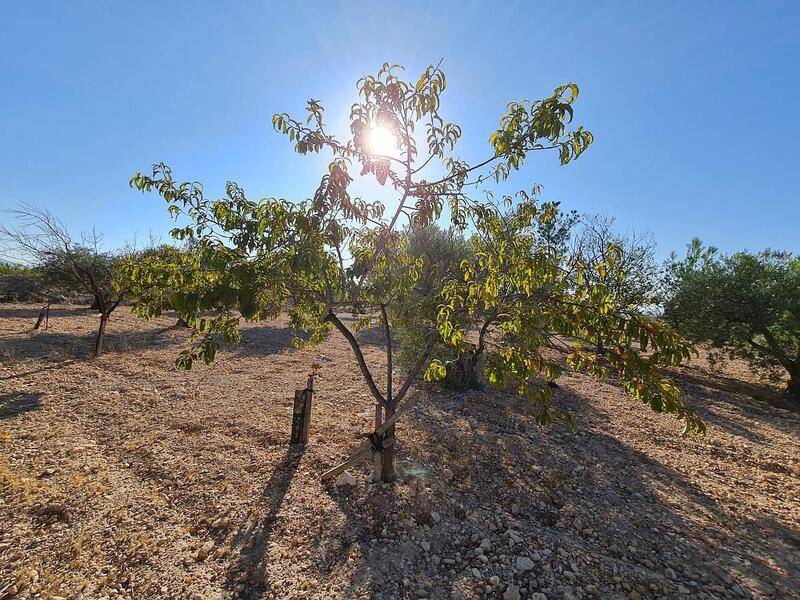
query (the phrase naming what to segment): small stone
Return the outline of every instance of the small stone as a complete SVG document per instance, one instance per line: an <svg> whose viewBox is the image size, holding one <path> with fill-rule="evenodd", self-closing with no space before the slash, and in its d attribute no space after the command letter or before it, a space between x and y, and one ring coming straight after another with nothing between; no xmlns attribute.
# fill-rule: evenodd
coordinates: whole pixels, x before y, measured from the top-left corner
<svg viewBox="0 0 800 600"><path fill-rule="evenodd" d="M671 580L672 580L676 579L676 575L675 571L671 568L667 567L664 571L664 576Z"/></svg>
<svg viewBox="0 0 800 600"><path fill-rule="evenodd" d="M547 597L545 593L539 592L534 592L531 597L531 600L547 600Z"/></svg>
<svg viewBox="0 0 800 600"><path fill-rule="evenodd" d="M209 555L214 546L214 541L208 541L201 546L196 555L194 560L200 561L204 561Z"/></svg>
<svg viewBox="0 0 800 600"><path fill-rule="evenodd" d="M429 552L431 547L429 542L422 541L420 545L425 552Z"/></svg>
<svg viewBox="0 0 800 600"><path fill-rule="evenodd" d="M451 481L453 478L453 472L449 469L446 468L442 470L441 475L443 479L447 481Z"/></svg>
<svg viewBox="0 0 800 600"><path fill-rule="evenodd" d="M511 511L513 515L518 515L520 512L520 508L518 504L514 503L512 503L511 507Z"/></svg>
<svg viewBox="0 0 800 600"><path fill-rule="evenodd" d="M496 575L494 575L489 578L489 581L492 586L498 586L500 582L500 578Z"/></svg>
<svg viewBox="0 0 800 600"><path fill-rule="evenodd" d="M682 585L678 585L678 593L682 595L687 595L691 593L689 589Z"/></svg>
<svg viewBox="0 0 800 600"><path fill-rule="evenodd" d="M211 529L227 529L231 527L231 522L229 518L226 517L222 517L215 520L211 523Z"/></svg>
<svg viewBox="0 0 800 600"><path fill-rule="evenodd" d="M523 556L519 556L516 560L516 568L518 572L523 573L533 569L535 565L533 561L529 557Z"/></svg>
<svg viewBox="0 0 800 600"><path fill-rule="evenodd" d="M634 591L629 592L628 597L629 600L642 600L642 596L638 591L632 590Z"/></svg>
<svg viewBox="0 0 800 600"><path fill-rule="evenodd" d="M580 517L576 517L573 522L573 527L579 532L583 530L583 523Z"/></svg>
<svg viewBox="0 0 800 600"><path fill-rule="evenodd" d="M441 517L440 513L436 512L431 512L431 519L435 522L433 523L437 523L441 522L442 517Z"/></svg>
<svg viewBox="0 0 800 600"><path fill-rule="evenodd" d="M356 486L357 482L354 476L345 471L338 476L335 482L335 486L338 488L339 487Z"/></svg>
<svg viewBox="0 0 800 600"><path fill-rule="evenodd" d="M503 600L521 600L521 598L519 586L513 584L509 584L506 590L502 595Z"/></svg>
<svg viewBox="0 0 800 600"><path fill-rule="evenodd" d="M478 568L474 567L471 571L472 575L475 579L480 579L482 578L482 574L480 570Z"/></svg>
<svg viewBox="0 0 800 600"><path fill-rule="evenodd" d="M480 548L485 551L491 550L492 546L491 541L487 538L484 538L480 544Z"/></svg>

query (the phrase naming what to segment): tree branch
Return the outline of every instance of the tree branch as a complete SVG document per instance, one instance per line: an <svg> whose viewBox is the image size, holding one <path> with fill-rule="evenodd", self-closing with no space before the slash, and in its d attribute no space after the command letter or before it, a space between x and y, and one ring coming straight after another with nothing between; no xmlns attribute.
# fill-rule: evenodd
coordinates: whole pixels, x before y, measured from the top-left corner
<svg viewBox="0 0 800 600"><path fill-rule="evenodd" d="M385 304L381 304L380 308L384 324L384 328L387 346L387 373L386 396L387 405L394 406L392 390L393 366L392 341L389 322Z"/></svg>
<svg viewBox="0 0 800 600"><path fill-rule="evenodd" d="M386 400L377 387L367 365L360 347L354 336L335 314L329 310L323 320L323 322L331 322L348 341L354 353L363 376L373 396L383 408L388 408Z"/></svg>
<svg viewBox="0 0 800 600"><path fill-rule="evenodd" d="M419 358L417 362L409 372L397 395L394 399L394 404L397 405L401 401L416 378L429 357L434 344L432 340L428 344L423 354Z"/></svg>

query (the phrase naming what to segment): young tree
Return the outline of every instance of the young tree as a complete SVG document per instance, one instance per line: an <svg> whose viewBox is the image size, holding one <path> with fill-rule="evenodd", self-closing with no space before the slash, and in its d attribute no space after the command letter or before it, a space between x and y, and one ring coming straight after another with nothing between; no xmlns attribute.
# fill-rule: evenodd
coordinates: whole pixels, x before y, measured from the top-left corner
<svg viewBox="0 0 800 600"><path fill-rule="evenodd" d="M129 288L116 279L115 273L123 258L122 253L101 251L101 236L94 231L82 235L78 241L73 238L63 223L48 210L24 205L15 212L20 225L16 230L0 226L0 233L10 244L10 251L35 264L46 282L61 291L73 291L89 294L93 297L93 307L100 312L100 321L94 344L94 356L102 355L104 337L108 320L113 312L123 300Z"/></svg>
<svg viewBox="0 0 800 600"><path fill-rule="evenodd" d="M439 333L455 347L470 348L469 331L480 331L477 351L487 352L486 372L489 383L502 387L512 385L519 394L536 403L538 420L541 424L570 417L552 407L549 382L557 378L563 369L561 362L545 356L543 349L548 348L562 354L569 368L586 372L597 378L615 377L630 396L650 405L654 411L672 413L685 422L685 431L703 432L705 426L683 403L680 390L661 372L663 367L676 365L689 357L692 347L666 324L652 320L631 308L614 304L613 282L606 275L595 282L581 281L576 283L545 245L531 243L544 224L557 218L557 207L550 205L539 206L533 198L523 194L514 208L504 214L495 206L485 205L475 211L473 245L476 260L467 266L463 278L451 280L442 295L444 302L439 312ZM593 341L599 336L608 341L610 350L602 360L593 352ZM614 272L616 255L609 255L609 273ZM433 360L429 373L442 370L442 365Z"/></svg>
<svg viewBox="0 0 800 600"><path fill-rule="evenodd" d="M715 248L706 248L696 237L688 246L686 258L680 260L673 254L667 273L667 295L664 316L690 339L708 342L725 354L745 358L755 366L786 371L789 376L786 394L795 401L800 401L800 259L788 253L766 250L756 254L744 251L728 256L720 255Z"/></svg>
<svg viewBox="0 0 800 600"><path fill-rule="evenodd" d="M348 341L369 391L385 416L371 438L376 449L382 449L382 478L394 479L394 421L400 403L423 368L430 379L443 375L442 360L431 362L436 337L432 335L397 388L394 384L393 316L396 307L419 308L420 296L414 291L423 272L426 258L413 256L400 228L402 218L412 227L424 227L441 217L446 206L452 225L465 230L469 224L490 231L496 216L486 203L471 196L476 187L504 179L534 152L556 150L562 165L578 157L593 139L582 127L568 130L579 88L574 84L561 85L546 100L512 102L491 137L487 156L471 164L452 157L462 129L445 121L438 110L446 79L439 66L429 66L415 83L399 78L399 67L386 64L377 73L358 80L359 99L350 110L350 137L343 142L327 131L320 102L308 101L306 118L301 121L284 114L273 116L274 129L288 136L299 154L328 150L333 157L312 199L297 203L277 199L249 200L237 185L229 182L226 197L212 201L205 198L199 183L177 183L166 165L156 165L151 174L136 173L130 185L144 191L155 190L167 201L171 215L188 217L190 224L173 230L173 237L193 240L192 264L140 266L131 275L175 290L171 303L195 329L192 344L182 352L177 365L188 369L199 357L210 363L221 339L238 340L238 319L274 318L288 302L292 327L313 332L305 343L319 343L335 328ZM357 316L356 327L378 323L385 331L387 354L386 384L381 390L351 328L339 316L348 312ZM373 177L395 195L396 203L388 216L381 202L368 202L349 193L354 165L362 177ZM454 349L466 351L465 342L447 326L456 318L475 316L478 307L472 304L457 305L458 293L444 297L454 307L443 316L437 315L439 333ZM671 389L660 383L646 392L669 401L651 401L654 408L676 412L692 429L699 426ZM491 273L503 259L503 247L494 247L495 262L483 264L485 257L477 252L472 263L490 289L496 276ZM661 363L624 350L621 358L629 368L620 374L651 372ZM664 358L689 352L669 331L662 344ZM498 312L488 323L503 326L502 304L490 302L479 309ZM594 321L648 337L637 328L618 321L611 325L600 312ZM156 314L162 305L156 296L153 304L137 308L141 314ZM536 261L514 276L539 277ZM510 375L525 375L513 363L506 362ZM513 243L530 242L522 227ZM416 132L426 131L420 155ZM530 360L528 374L544 364ZM470 323L460 320L455 323L463 332ZM536 202L523 202L531 213ZM200 316L201 311L212 311L212 316Z"/></svg>

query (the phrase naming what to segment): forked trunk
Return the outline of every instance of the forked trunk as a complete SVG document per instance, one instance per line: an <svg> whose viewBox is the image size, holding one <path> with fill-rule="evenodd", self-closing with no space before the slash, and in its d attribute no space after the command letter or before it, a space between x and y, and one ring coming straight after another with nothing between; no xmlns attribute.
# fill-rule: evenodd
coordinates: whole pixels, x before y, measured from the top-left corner
<svg viewBox="0 0 800 600"><path fill-rule="evenodd" d="M106 313L101 315L100 323L96 337L95 344L94 352L94 356L99 356L102 354L104 337L106 328L107 321L109 317Z"/></svg>
<svg viewBox="0 0 800 600"><path fill-rule="evenodd" d="M394 461L395 455L395 444L393 443L388 446L384 443L384 448L381 453L382 458L381 475L382 482L393 482L396 478L396 474ZM389 440L394 438L395 432L395 426L393 425L385 431L384 442ZM395 407L391 406L386 408L386 418L387 420L393 417L395 413Z"/></svg>

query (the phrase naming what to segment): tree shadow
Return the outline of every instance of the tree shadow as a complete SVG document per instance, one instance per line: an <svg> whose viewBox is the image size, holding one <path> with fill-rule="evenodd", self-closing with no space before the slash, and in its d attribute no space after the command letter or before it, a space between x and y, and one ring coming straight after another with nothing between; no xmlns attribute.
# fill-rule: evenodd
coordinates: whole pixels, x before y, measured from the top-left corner
<svg viewBox="0 0 800 600"><path fill-rule="evenodd" d="M769 386L749 383L714 373L685 368L669 373L679 387L687 393L690 399L691 408L707 423L755 443L766 443L770 441L763 435L753 430L752 422L768 418L771 425L786 433L800 432L800 412L783 404L775 403L774 398L779 395Z"/></svg>
<svg viewBox="0 0 800 600"><path fill-rule="evenodd" d="M93 355L95 333L75 333L55 331L51 330L0 337L0 354L17 359L39 359L47 357L67 357L77 359L88 358ZM158 349L179 344L185 336L171 326L153 330L119 332L113 330L110 325L104 339L104 355L115 353L119 354L150 349Z"/></svg>
<svg viewBox="0 0 800 600"><path fill-rule="evenodd" d="M236 532L230 544L232 548L239 548L239 556L228 569L224 588L234 592L240 583L247 583L246 592L237 596L244 598L262 598L266 594L280 593L273 589L269 574L270 558L270 543L279 518L278 514L285 499L305 451L305 445L295 445L286 448L264 487L262 497L266 502L259 507L265 511L265 516L254 519ZM240 579L242 574L246 575L245 582Z"/></svg>
<svg viewBox="0 0 800 600"><path fill-rule="evenodd" d="M242 338L240 343L230 347L230 351L237 355L244 356L262 357L277 354L287 353L295 351L292 342L295 336L305 340L309 337L301 331L295 331L288 327L267 325L248 327L241 329Z"/></svg>
<svg viewBox="0 0 800 600"><path fill-rule="evenodd" d="M431 393L405 417L408 429L400 434L400 455L426 472L409 496L388 495L378 502L382 489L373 485L366 498L338 493L336 499L346 523L328 537L345 540L363 556L363 566L352 573L348 593L355 597L379 586L385 595L401 596L410 591L431 598L450 598L458 585L476 585L466 573L476 567L485 581L493 572L506 578L516 555L530 555L530 549L548 547L553 553L534 557L538 567L528 575L513 574L513 582L525 588L556 591L559 585L594 584L603 597L627 594L632 588L644 595L678 596L681 584L696 598L702 590L711 597L727 595L738 586L763 594L787 594L798 586L800 533L772 515L755 508L745 513L723 498L710 495L676 470L612 436L608 415L593 408L591 400L563 387L555 393L557 405L573 412L582 426L577 430L555 425L543 430L534 424L530 408L517 398L491 390L463 394ZM471 536L491 540L493 548L506 547L506 570L478 562ZM431 555L462 557L453 566L433 565L417 544L408 541L411 535L428 540ZM439 523L428 522L429 529L402 525L402 520L425 514L424 503L442 515ZM598 560L580 567L581 575L570 574L569 557L591 554ZM352 552L344 549L328 568L342 567ZM508 549L508 529L514 530L524 541ZM386 528L390 538L376 546L370 541L380 537ZM610 572L623 574L616 587L606 575ZM402 435L415 436L413 446L403 446ZM376 509L390 515L386 521L375 520ZM671 568L677 572L676 581L664 576ZM446 470L453 474L450 482L443 478ZM421 490L433 490L429 498Z"/></svg>
<svg viewBox="0 0 800 600"><path fill-rule="evenodd" d="M41 401L42 393L36 393L12 392L0 396L0 420L13 418L25 413L37 410L41 405Z"/></svg>
<svg viewBox="0 0 800 600"><path fill-rule="evenodd" d="M386 345L386 339L384 329L380 327L372 327L370 328L362 329L356 332L355 336L359 343L364 346L375 346L385 351ZM393 346L396 346L399 350L398 339L393 339ZM397 337L393 331L393 338Z"/></svg>
<svg viewBox="0 0 800 600"><path fill-rule="evenodd" d="M22 308L20 307L5 307L0 304L0 319L27 319L31 321L30 327L28 329L32 328L42 309L47 303L34 304L29 307ZM84 316L82 312L77 310L68 308L61 305L51 305L49 313L50 318L58 318Z"/></svg>
<svg viewBox="0 0 800 600"><path fill-rule="evenodd" d="M63 368L75 363L75 360L61 360L53 363L49 365L23 372L4 376L0 376L0 381L4 381L21 378L55 369Z"/></svg>

